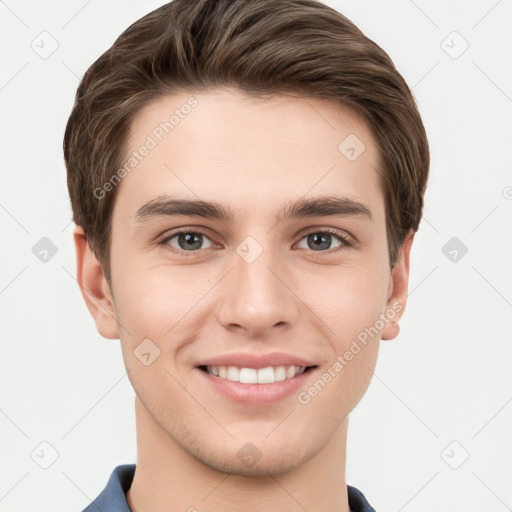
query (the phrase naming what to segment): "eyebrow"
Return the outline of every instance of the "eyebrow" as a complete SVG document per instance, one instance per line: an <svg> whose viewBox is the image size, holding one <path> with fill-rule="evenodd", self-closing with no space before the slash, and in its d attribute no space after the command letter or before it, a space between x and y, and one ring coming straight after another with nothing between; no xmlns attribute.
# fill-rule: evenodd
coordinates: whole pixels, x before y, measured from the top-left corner
<svg viewBox="0 0 512 512"><path fill-rule="evenodd" d="M136 222L142 223L151 218L176 215L193 216L215 219L228 223L233 221L235 216L233 211L219 203L210 201L177 199L167 196L161 196L151 200L139 208L135 216ZM287 220L321 216L364 216L371 220L372 216L370 210L362 203L348 197L328 196L322 196L316 198L302 199L287 202L282 209L274 217L276 222Z"/></svg>

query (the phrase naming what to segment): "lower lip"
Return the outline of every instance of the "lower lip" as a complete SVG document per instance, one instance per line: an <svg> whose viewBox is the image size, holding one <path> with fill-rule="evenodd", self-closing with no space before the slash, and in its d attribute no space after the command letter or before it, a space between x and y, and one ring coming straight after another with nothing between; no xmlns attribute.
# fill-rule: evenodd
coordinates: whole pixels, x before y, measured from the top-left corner
<svg viewBox="0 0 512 512"><path fill-rule="evenodd" d="M246 384L221 378L210 374L202 369L195 368L207 381L216 391L236 402L246 405L269 405L277 402L297 392L305 382L317 368L312 368L298 376L282 381L266 384Z"/></svg>

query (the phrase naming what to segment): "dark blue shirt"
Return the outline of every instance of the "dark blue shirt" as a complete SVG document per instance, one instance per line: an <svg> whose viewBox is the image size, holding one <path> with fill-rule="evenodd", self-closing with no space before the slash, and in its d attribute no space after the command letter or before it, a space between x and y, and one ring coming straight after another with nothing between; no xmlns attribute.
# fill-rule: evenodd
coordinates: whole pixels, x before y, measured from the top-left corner
<svg viewBox="0 0 512 512"><path fill-rule="evenodd" d="M133 464L117 466L112 473L106 486L99 496L82 512L132 512L127 503L125 494L130 488L134 475L136 465ZM375 512L374 508L370 506L364 495L357 489L347 485L349 506L352 512Z"/></svg>

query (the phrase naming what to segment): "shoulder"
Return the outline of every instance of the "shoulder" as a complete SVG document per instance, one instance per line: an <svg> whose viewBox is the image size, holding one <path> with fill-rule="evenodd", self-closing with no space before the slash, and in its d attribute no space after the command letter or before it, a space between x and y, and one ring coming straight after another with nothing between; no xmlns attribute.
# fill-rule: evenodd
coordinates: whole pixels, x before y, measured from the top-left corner
<svg viewBox="0 0 512 512"><path fill-rule="evenodd" d="M347 485L348 498L350 510L353 512L376 512L374 508L370 505L363 493L355 487Z"/></svg>
<svg viewBox="0 0 512 512"><path fill-rule="evenodd" d="M93 502L90 503L82 512L98 512L98 510L105 512L131 512L126 501L125 494L130 487L133 480L136 464L119 465L114 469L105 487Z"/></svg>

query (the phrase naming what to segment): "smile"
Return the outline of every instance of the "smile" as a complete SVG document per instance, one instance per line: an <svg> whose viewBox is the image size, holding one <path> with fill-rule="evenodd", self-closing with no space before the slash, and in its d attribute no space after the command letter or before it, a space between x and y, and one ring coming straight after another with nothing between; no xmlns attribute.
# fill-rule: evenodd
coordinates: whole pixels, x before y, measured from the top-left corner
<svg viewBox="0 0 512 512"><path fill-rule="evenodd" d="M228 366L222 366L208 365L199 367L211 375L221 379L246 384L272 384L276 382L281 382L295 377L303 373L311 367L302 367L293 365L289 366L270 366L258 369L246 367Z"/></svg>

